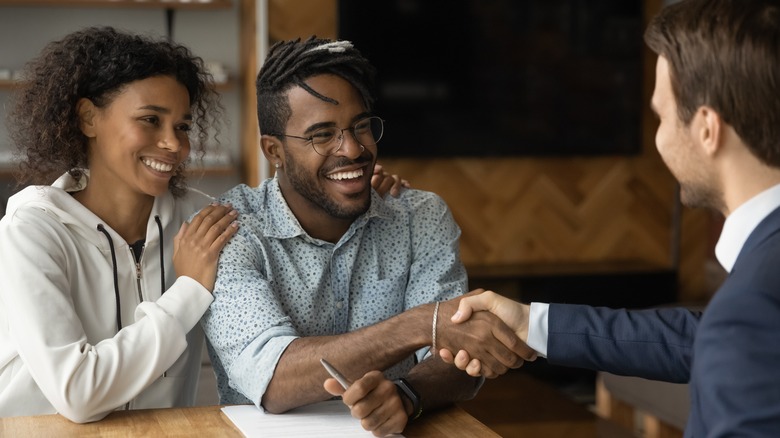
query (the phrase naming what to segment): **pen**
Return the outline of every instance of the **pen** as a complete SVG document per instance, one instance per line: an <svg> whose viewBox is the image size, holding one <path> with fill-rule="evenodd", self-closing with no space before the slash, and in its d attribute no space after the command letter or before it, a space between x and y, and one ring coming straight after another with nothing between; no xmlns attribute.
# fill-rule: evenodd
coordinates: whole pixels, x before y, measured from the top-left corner
<svg viewBox="0 0 780 438"><path fill-rule="evenodd" d="M330 375L339 382L344 389L348 389L350 385L350 382L334 367L323 358L321 358L320 361L323 366Z"/></svg>

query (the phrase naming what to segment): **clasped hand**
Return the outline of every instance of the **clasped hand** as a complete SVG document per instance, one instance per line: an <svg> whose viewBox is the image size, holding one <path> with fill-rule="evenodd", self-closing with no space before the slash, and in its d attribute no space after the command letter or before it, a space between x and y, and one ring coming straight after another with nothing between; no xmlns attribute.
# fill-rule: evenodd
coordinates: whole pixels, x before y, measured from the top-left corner
<svg viewBox="0 0 780 438"><path fill-rule="evenodd" d="M466 328L470 331L473 326L477 327L471 339L459 346L454 343L441 343L439 353L444 362L453 364L458 368L465 371L472 376L483 376L487 378L494 378L505 373L509 368L517 368L527 361L536 360L536 352L527 346L528 322L529 306L509 299L493 292L478 288L458 300L458 308L449 320L450 326L442 332L462 333L457 328ZM503 349L494 342L496 340L503 344ZM514 358L510 353L516 354Z"/></svg>

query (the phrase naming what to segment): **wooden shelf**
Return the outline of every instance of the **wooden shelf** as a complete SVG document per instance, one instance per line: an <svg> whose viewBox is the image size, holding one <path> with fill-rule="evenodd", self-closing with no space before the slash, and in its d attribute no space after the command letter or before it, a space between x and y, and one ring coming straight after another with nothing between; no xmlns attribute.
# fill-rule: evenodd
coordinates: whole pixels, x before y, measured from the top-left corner
<svg viewBox="0 0 780 438"><path fill-rule="evenodd" d="M223 166L196 167L194 166L187 169L187 176L190 177L213 176L228 176L236 174L237 170L235 166L225 165Z"/></svg>
<svg viewBox="0 0 780 438"><path fill-rule="evenodd" d="M12 179L14 175L13 174L13 170L14 168L10 165L0 164L0 179Z"/></svg>
<svg viewBox="0 0 780 438"><path fill-rule="evenodd" d="M229 91L235 88L237 81L232 78L226 82L222 83L215 83L215 89L218 91ZM0 79L0 90L6 89L8 90L12 89L18 85L19 81Z"/></svg>
<svg viewBox="0 0 780 438"><path fill-rule="evenodd" d="M0 6L19 6L74 7L107 7L140 8L177 9L224 9L232 7L232 0L0 0Z"/></svg>
<svg viewBox="0 0 780 438"><path fill-rule="evenodd" d="M18 81L4 79L0 79L0 89L11 89L15 87L17 85Z"/></svg>
<svg viewBox="0 0 780 438"><path fill-rule="evenodd" d="M194 167L187 170L187 176L190 177L195 178L203 176L211 177L216 176L228 176L237 174L237 169L233 166L216 166L214 167L200 168ZM9 179L13 178L13 167L5 165L0 165L0 179Z"/></svg>

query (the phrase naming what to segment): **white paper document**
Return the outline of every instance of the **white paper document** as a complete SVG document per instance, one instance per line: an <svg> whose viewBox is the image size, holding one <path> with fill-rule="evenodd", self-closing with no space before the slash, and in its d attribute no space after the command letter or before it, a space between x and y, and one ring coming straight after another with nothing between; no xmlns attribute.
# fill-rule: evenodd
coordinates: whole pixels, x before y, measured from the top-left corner
<svg viewBox="0 0 780 438"><path fill-rule="evenodd" d="M264 412L253 405L224 406L222 410L227 416L247 438L308 437L326 438L331 437L345 438L350 437L360 437L364 438L373 437L372 433L363 429L359 420L352 417L348 408L339 400L331 400L301 407L282 414L270 414ZM403 435L393 435L398 438Z"/></svg>

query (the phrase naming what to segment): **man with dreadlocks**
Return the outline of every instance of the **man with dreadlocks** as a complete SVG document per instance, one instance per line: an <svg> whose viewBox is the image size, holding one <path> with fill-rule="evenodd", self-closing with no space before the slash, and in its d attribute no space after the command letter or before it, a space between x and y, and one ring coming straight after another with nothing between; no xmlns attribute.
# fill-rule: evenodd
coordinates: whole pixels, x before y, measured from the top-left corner
<svg viewBox="0 0 780 438"><path fill-rule="evenodd" d="M276 175L256 188L240 186L224 194L220 201L232 203L242 217L239 232L222 252L213 303L203 320L222 404L252 403L274 414L333 397L322 385L328 376L318 360L325 357L353 382L342 398L365 428L377 435L401 432L409 421L428 409L473 397L483 381L459 372L431 353L439 347L476 349L488 356L483 369L486 376L499 374L532 358L532 352L496 316L484 311L461 326L449 322L467 288L467 276L459 257L459 229L442 199L432 193L407 189L397 198L382 199L371 189L370 180L377 156L377 144L383 133L383 120L372 113L374 68L349 42L314 39L280 42L271 49L257 80L258 116L263 154L276 168ZM327 381L328 390L341 394L332 381Z"/></svg>

